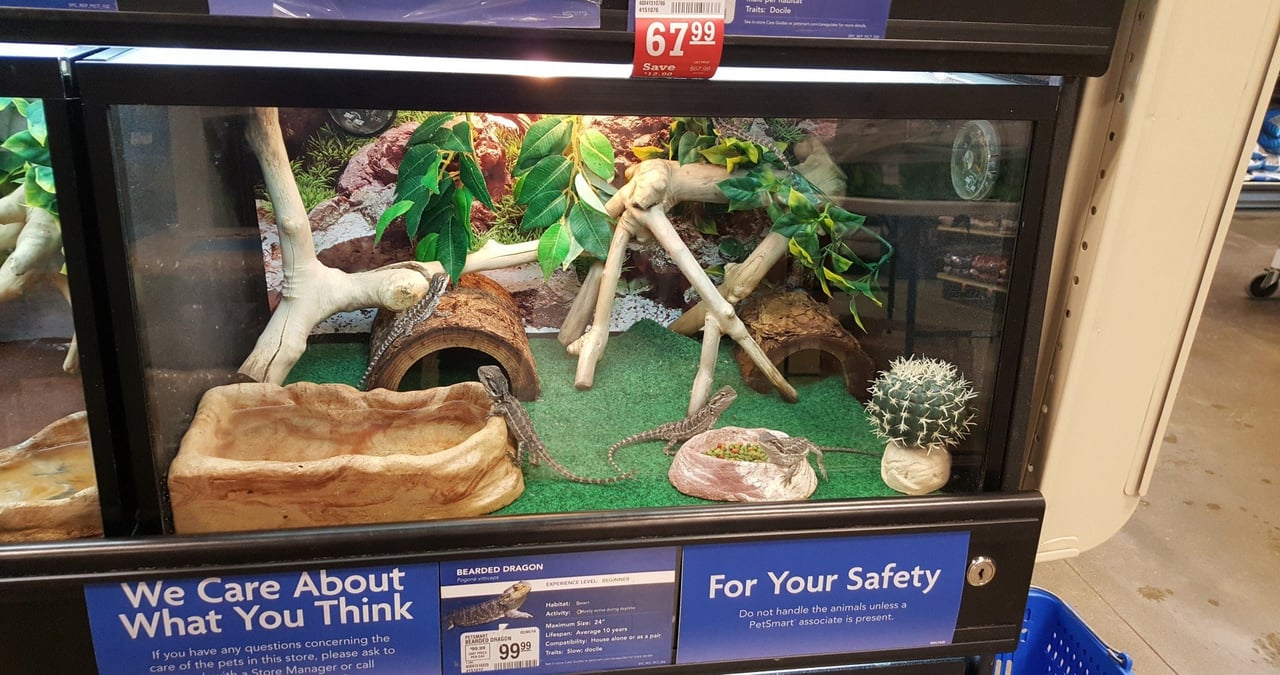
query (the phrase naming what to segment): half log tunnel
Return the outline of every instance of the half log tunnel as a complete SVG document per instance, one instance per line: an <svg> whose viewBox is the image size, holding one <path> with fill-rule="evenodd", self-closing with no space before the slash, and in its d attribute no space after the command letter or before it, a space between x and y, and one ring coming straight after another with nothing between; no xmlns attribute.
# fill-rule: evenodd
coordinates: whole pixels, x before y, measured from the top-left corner
<svg viewBox="0 0 1280 675"><path fill-rule="evenodd" d="M408 371L421 360L444 350L458 348L478 351L491 358L507 372L514 396L523 401L536 400L540 394L540 384L524 327L515 301L502 286L482 274L463 274L457 286L445 293L433 315L391 342L366 379L367 390L382 388L397 390ZM378 344L385 332L390 329L396 313L383 309L378 311L371 333L371 344Z"/></svg>

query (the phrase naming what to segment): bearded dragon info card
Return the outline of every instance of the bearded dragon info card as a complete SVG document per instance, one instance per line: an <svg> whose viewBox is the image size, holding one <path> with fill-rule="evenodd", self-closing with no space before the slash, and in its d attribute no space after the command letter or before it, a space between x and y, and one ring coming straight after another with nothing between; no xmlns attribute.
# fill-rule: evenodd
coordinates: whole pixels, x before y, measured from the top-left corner
<svg viewBox="0 0 1280 675"><path fill-rule="evenodd" d="M672 663L673 623L676 600L677 548L651 548L627 550L538 555L440 563L440 600L443 667L444 673L480 673L500 670L524 673L576 673L668 664Z"/></svg>

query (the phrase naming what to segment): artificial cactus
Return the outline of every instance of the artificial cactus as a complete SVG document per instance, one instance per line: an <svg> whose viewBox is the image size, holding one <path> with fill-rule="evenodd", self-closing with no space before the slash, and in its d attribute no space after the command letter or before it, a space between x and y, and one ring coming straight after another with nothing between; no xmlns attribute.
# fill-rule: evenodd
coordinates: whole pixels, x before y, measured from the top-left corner
<svg viewBox="0 0 1280 675"><path fill-rule="evenodd" d="M953 365L941 360L914 356L893 360L890 370L881 372L870 387L871 399L865 407L877 434L903 447L913 447L929 449L945 449L956 444L968 434L975 415L968 403L977 395Z"/></svg>

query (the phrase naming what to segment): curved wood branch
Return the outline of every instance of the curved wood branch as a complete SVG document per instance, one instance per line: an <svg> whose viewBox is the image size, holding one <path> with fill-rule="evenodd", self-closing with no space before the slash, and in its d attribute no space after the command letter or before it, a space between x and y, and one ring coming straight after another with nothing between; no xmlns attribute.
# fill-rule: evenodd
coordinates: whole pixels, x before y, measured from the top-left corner
<svg viewBox="0 0 1280 675"><path fill-rule="evenodd" d="M727 177L723 168L705 164L682 165L668 160L646 160L628 171L629 181L606 204L607 211L618 220L596 297L595 312L590 330L568 348L579 357L575 386L582 390L592 386L595 366L601 356L608 339L608 322L626 246L632 236L645 231L660 244L710 309L703 324L707 325L699 367L691 392L689 412L704 406L709 394L721 333L726 334L735 340L788 401L796 400L796 393L751 337L729 303L721 295L667 217L666 210L683 201L724 202L725 198L716 185Z"/></svg>
<svg viewBox="0 0 1280 675"><path fill-rule="evenodd" d="M401 262L367 272L349 273L323 265L317 258L309 219L290 167L276 108L255 108L246 130L246 138L260 165L277 220L283 272L282 299L250 354L238 369L240 373L256 381L281 384L306 349L307 338L317 325L335 313L367 308L401 311L415 304L425 294L430 276L443 270L439 263ZM464 272L497 269L536 260L537 241L506 246L491 241L467 258Z"/></svg>

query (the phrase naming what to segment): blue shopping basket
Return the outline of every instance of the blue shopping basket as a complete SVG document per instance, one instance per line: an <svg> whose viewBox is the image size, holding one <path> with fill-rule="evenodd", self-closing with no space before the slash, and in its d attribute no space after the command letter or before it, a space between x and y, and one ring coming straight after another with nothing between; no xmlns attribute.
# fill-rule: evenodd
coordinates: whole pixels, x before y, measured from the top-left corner
<svg viewBox="0 0 1280 675"><path fill-rule="evenodd" d="M1040 589L1031 588L1018 647L1014 653L997 655L993 675L1128 675L1133 673L1132 660L1127 654L1109 648L1072 609L1056 596Z"/></svg>

